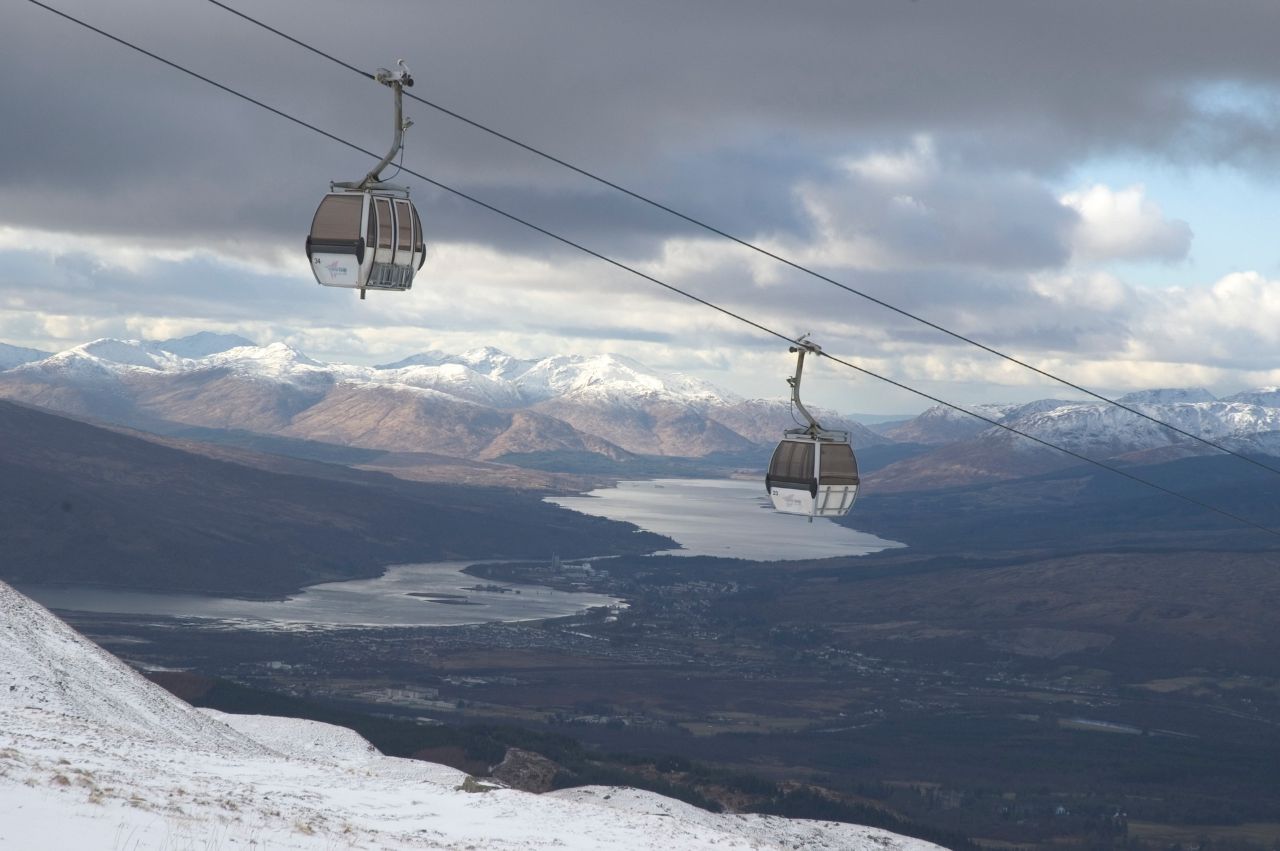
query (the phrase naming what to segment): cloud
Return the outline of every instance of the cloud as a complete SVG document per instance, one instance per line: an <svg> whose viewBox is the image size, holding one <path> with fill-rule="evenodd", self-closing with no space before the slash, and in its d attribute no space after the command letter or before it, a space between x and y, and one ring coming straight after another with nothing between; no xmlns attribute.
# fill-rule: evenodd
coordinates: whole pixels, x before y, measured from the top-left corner
<svg viewBox="0 0 1280 851"><path fill-rule="evenodd" d="M1085 263L1113 260L1139 260L1150 259L1173 263L1187 258L1193 234L1190 226L1184 221L1166 218L1160 206L1146 196L1144 187L1137 185L1115 190L1101 183L1063 195L1060 202L1078 213L1079 219L1070 237L1074 258Z"/></svg>
<svg viewBox="0 0 1280 851"><path fill-rule="evenodd" d="M1134 301L1134 291L1113 273L1093 271L1084 273L1060 272L1032 276L1029 283L1033 291L1055 305L1096 316L1116 313Z"/></svg>
<svg viewBox="0 0 1280 851"><path fill-rule="evenodd" d="M1162 26L1153 28L1145 6L1081 0L1070 7L992 0L972 9L947 3L822 2L802 15L773 4L558 0L527 9L487 0L440 7L404 2L387 3L375 38L334 38L349 29L349 8L337 0L264 0L251 13L365 68L407 57L419 81L414 91L576 162L677 204L753 227L786 225L792 201L777 190L813 176L808 164L925 133L970 168L1047 174L1087 155L1139 152L1186 161L1203 158L1255 166L1274 118L1280 59L1266 35L1280 25L1280 11L1265 4L1171 0L1161 6ZM46 229L254 242L293 239L329 179L358 177L370 159L25 4L5 19L9 45L0 57L0 92L8 130L0 142L0 217ZM93 0L63 0L60 7L380 154L387 147L389 98L385 90L204 3L178 9L162 0L134 0L107 13ZM582 210L600 227L633 227L629 206L605 204L584 180L412 101L406 162L417 170L530 212L545 202ZM1222 90L1233 81L1247 82L1246 96L1265 110L1225 109ZM880 152L862 164L890 168L894 155ZM668 233L675 223L652 220L647 227Z"/></svg>
<svg viewBox="0 0 1280 851"><path fill-rule="evenodd" d="M1064 239L1075 217L1063 209L1044 184L1017 172L966 169L961 162L941 163L933 140L919 135L906 150L877 151L838 160L835 169L822 181L806 180L795 190L811 223L810 245L791 249L819 265L875 269L935 268L1030 269L1060 266L1068 258Z"/></svg>
<svg viewBox="0 0 1280 851"><path fill-rule="evenodd" d="M1061 178L1085 157L1274 170L1280 63L1272 35L1280 25L1280 5L1167 0L1156 28L1146 5L1097 0L1045 5L1017 1L818 2L805 12L764 0L626 3L621 0L380 4L376 38L349 34L350 5L339 0L261 0L251 13L364 68L407 58L419 82L414 91L901 307L1016 354L1127 387L1147 376L1211 369L1221 382L1258 374L1275 342L1274 283L1266 276L1206 282L1181 290L1143 290L1105 265L1118 260L1185 261L1192 225L1171 218L1140 187L1085 186L1063 197ZM301 256L301 240L329 180L359 177L372 160L22 3L6 16L0 82L6 122L0 148L0 339L45 347L105 334L166 335L205 328L297 342L320 358L389 360L416 350L494 343L521 355L614 349L666 368L692 364L741 393L770 392L777 341L410 178L431 249L412 294L356 300L351 292L315 286ZM929 329L760 257L412 102L405 165L792 335L811 330L830 349L983 401L1030 379ZM59 6L380 154L390 140L388 92L208 5L132 0L107 12L95 0L61 0Z"/></svg>
<svg viewBox="0 0 1280 851"><path fill-rule="evenodd" d="M1280 344L1280 280L1269 279L1256 272L1242 272L1225 276L1206 288L1169 290L1158 297L1148 297L1148 308L1135 320L1135 338L1142 342L1136 347L1139 355L1184 363L1203 363L1219 368L1246 370L1274 369L1276 351Z"/></svg>

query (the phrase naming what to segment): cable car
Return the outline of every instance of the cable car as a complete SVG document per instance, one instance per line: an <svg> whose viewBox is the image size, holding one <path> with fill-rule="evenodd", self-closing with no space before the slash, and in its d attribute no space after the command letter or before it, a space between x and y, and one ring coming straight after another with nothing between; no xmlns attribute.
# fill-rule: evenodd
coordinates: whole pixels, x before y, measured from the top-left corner
<svg viewBox="0 0 1280 851"><path fill-rule="evenodd" d="M407 291L426 257L421 218L410 200L408 188L390 184L380 179L381 172L403 148L403 133L413 122L403 119L402 88L414 85L408 68L401 59L395 72L379 68L374 79L393 89L395 100L395 137L390 151L361 181L333 182L316 211L306 243L306 249L316 281L323 286L357 288L363 300L366 290Z"/></svg>
<svg viewBox="0 0 1280 851"><path fill-rule="evenodd" d="M848 514L856 499L860 483L857 464L848 432L824 429L800 402L799 392L805 353L821 354L821 350L816 344L804 342L802 337L801 346L789 348L798 358L795 376L787 380L792 390L791 401L808 422L808 427L787 430L773 453L765 479L766 489L775 510L781 513L807 516L811 522L814 517L839 517Z"/></svg>
<svg viewBox="0 0 1280 851"><path fill-rule="evenodd" d="M413 277L426 260L420 217L408 197L385 191L380 192L340 189L326 194L314 216L306 247L317 282L325 286L398 291L407 291L412 285Z"/></svg>

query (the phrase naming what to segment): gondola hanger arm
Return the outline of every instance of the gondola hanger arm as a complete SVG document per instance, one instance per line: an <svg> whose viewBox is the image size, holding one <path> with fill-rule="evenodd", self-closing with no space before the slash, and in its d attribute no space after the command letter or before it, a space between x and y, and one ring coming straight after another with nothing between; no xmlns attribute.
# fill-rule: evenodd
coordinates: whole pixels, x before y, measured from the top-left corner
<svg viewBox="0 0 1280 851"><path fill-rule="evenodd" d="M808 427L805 431L811 435L816 436L824 430L820 423L813 417L801 401L800 391L805 355L811 353L818 356L822 354L821 347L809 340L807 333L798 338L795 345L789 347L789 352L797 354L797 362L794 376L786 379L791 389L791 402L808 423Z"/></svg>

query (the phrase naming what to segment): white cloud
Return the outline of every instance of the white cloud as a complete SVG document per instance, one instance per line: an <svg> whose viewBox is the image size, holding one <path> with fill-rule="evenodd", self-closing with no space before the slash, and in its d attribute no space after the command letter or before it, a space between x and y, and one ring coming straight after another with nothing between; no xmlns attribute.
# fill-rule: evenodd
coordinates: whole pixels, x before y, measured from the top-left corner
<svg viewBox="0 0 1280 851"><path fill-rule="evenodd" d="M1154 259L1169 262L1181 261L1187 257L1193 235L1190 226L1184 221L1167 218L1159 205L1147 197L1143 186L1137 185L1115 190L1103 184L1094 185L1061 196L1061 203L1079 214L1079 220L1071 235L1073 259L1088 263L1112 260L1131 260Z"/></svg>
<svg viewBox="0 0 1280 851"><path fill-rule="evenodd" d="M1135 338L1140 340L1143 353L1185 363L1205 363L1248 370L1269 369L1280 342L1280 280L1268 279L1255 271L1227 275L1206 288L1189 288L1170 290L1149 297L1150 306L1135 318Z"/></svg>
<svg viewBox="0 0 1280 851"><path fill-rule="evenodd" d="M1082 273L1065 272L1031 275L1030 282L1031 289L1038 295L1061 306L1100 313L1108 313L1116 311L1130 302L1133 297L1132 289L1117 276L1107 272L1094 271Z"/></svg>
<svg viewBox="0 0 1280 851"><path fill-rule="evenodd" d="M920 183L936 175L940 169L934 140L926 134L916 135L908 149L892 152L882 152L856 157L840 159L839 164L846 172L871 181L900 186Z"/></svg>
<svg viewBox="0 0 1280 851"><path fill-rule="evenodd" d="M172 247L172 239L161 242L149 242L144 238L123 239L117 236L102 236L84 233L70 234L46 230L0 225L0 251L24 251L41 253L53 258L86 257L99 267L135 274L147 273L165 264L176 264L198 260L204 260L258 274L289 274L311 276L307 261L301 249L290 250L231 242L214 242L198 249Z"/></svg>

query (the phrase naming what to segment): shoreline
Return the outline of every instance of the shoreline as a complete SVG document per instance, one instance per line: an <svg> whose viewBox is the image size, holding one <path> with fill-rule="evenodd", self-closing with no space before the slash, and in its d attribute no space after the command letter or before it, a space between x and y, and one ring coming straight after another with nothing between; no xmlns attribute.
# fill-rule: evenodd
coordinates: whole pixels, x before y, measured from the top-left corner
<svg viewBox="0 0 1280 851"><path fill-rule="evenodd" d="M286 599L248 599L201 594L159 592L70 584L25 584L14 588L51 609L83 616L195 620L252 630L373 628L427 628L497 622L518 622L577 615L596 606L623 604L619 598L588 590L559 588L541 583L528 583L540 592L520 594L481 587L466 569L487 561L454 560L450 561L388 565L381 576L362 579L353 588L348 581L321 583ZM472 611L460 618L457 613L465 609ZM535 565L542 560L521 560Z"/></svg>

